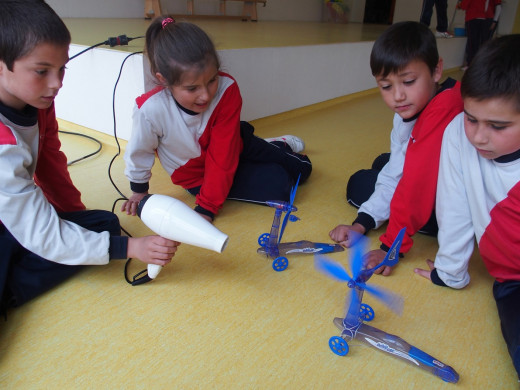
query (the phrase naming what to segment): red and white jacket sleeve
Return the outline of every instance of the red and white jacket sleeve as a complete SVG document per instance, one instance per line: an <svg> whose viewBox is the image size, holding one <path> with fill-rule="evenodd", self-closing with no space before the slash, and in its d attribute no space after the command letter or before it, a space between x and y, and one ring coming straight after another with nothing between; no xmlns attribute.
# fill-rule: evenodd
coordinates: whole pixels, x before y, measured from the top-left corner
<svg viewBox="0 0 520 390"><path fill-rule="evenodd" d="M47 110L38 110L38 121L40 133L37 163L34 178L37 185L41 188L47 199L54 207L59 212L84 210L85 208L81 200L81 192L74 186L67 168L67 159L64 153L60 150L61 144L58 135L58 124L55 118L54 105Z"/></svg>
<svg viewBox="0 0 520 390"><path fill-rule="evenodd" d="M67 172L65 156L59 151L60 143L58 138L53 106L46 112L40 113L41 127L40 132L36 125L23 128L12 123L0 123L0 219L7 229L23 247L45 259L66 265L95 264L106 264L109 260L109 232L98 233L92 232L70 222L60 219L54 206L59 210L71 211L84 209L79 193L74 187ZM38 173L38 186L33 176ZM38 144L42 146L38 159Z"/></svg>
<svg viewBox="0 0 520 390"><path fill-rule="evenodd" d="M388 225L385 233L379 238L384 246L390 247L402 228L406 226L406 233L401 246L401 252L405 253L409 251L413 244L412 236L427 223L435 208L438 170L440 153L444 130L454 117L463 110L463 103L460 94L460 83L457 82L453 88L446 89L435 96L420 115L412 131L405 157L402 176L397 186L390 205L390 215Z"/></svg>
<svg viewBox="0 0 520 390"><path fill-rule="evenodd" d="M225 92L210 119L205 133L200 140L201 147L208 142L206 153L204 177L200 192L197 196L196 203L203 208L216 214L222 206L230 191L238 164L243 145L240 133L240 117L242 102L238 86L235 81Z"/></svg>
<svg viewBox="0 0 520 390"><path fill-rule="evenodd" d="M463 162L460 158L464 157L462 151L468 143L464 130L464 114L459 114L450 124L446 130L442 145L442 150L439 168L439 173L436 209L439 227L438 239L439 247L435 260L435 266L437 274L446 285L458 289L465 287L470 281L470 276L468 272L468 265L474 249L475 233L468 197L465 187L466 184L471 185L463 172ZM479 164L475 149L472 154L472 162L475 166L475 171L479 171ZM485 209L482 214L486 214Z"/></svg>

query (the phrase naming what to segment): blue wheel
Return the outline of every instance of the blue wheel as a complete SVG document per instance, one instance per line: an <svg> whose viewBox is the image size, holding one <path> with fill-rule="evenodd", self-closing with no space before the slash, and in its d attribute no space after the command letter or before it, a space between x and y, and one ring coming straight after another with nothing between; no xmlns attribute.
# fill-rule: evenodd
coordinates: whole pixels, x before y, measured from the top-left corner
<svg viewBox="0 0 520 390"><path fill-rule="evenodd" d="M288 266L288 259L285 257L279 257L275 259L272 264L273 269L278 272L285 270Z"/></svg>
<svg viewBox="0 0 520 390"><path fill-rule="evenodd" d="M368 322L373 320L375 316L374 310L368 305L366 304L361 304L360 311L360 315L363 320Z"/></svg>
<svg viewBox="0 0 520 390"><path fill-rule="evenodd" d="M268 233L264 233L260 235L258 239L258 243L261 247L265 247L267 244L269 240L270 234Z"/></svg>
<svg viewBox="0 0 520 390"><path fill-rule="evenodd" d="M329 346L332 351L336 354L340 356L344 356L348 354L349 350L349 348L347 343L343 338L336 336L334 336L329 339Z"/></svg>

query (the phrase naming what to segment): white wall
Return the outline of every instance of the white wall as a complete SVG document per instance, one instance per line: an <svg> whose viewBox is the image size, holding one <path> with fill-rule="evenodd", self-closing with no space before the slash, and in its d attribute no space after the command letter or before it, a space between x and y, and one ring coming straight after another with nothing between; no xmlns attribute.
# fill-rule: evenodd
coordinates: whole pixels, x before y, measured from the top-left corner
<svg viewBox="0 0 520 390"><path fill-rule="evenodd" d="M366 42L272 48L260 48L219 51L223 69L235 77L240 87L243 99L241 119L252 120L272 115L373 88L376 86L367 63L373 42ZM98 48L84 54L68 64L63 87L56 98L56 111L59 118L108 134L113 134L112 96L114 85L123 61L129 53L102 48ZM124 140L130 137L132 114L135 98L150 88L149 70L140 53L129 58L125 64L117 89L115 104L118 136ZM465 43L465 39L437 39L439 51L444 60L445 70L462 65ZM71 44L71 56L84 47ZM325 73L319 69L328 69Z"/></svg>
<svg viewBox="0 0 520 390"><path fill-rule="evenodd" d="M144 0L45 0L62 18L138 18L144 16Z"/></svg>
<svg viewBox="0 0 520 390"><path fill-rule="evenodd" d="M240 86L244 102L241 119L251 120L268 116L372 88L375 84L366 62L370 52L373 42L274 48L261 48L219 51L224 69L235 77ZM113 133L112 90L122 62L128 53L101 48L96 48L68 64L64 86L57 98L57 117L109 134ZM116 102L118 133L123 139L128 139L130 133L132 110L135 98L145 91L147 68L139 54L128 60L118 87ZM465 39L437 39L439 51L444 60L445 69L461 66L465 47ZM142 0L114 0L109 1L89 0L87 10L92 16L97 8L99 18L118 11L114 4L125 1L125 13L134 8L138 9L136 17L141 17L144 6ZM412 19L416 20L420 11L420 0L397 0L397 4L403 6L403 10L396 14L395 21ZM62 8L57 12L73 12L67 16L86 16L76 11L85 8L86 1L70 0L47 0L51 3L58 3ZM268 7L276 5L286 12L290 9L285 6L289 3L300 3L306 14L319 0L269 0ZM71 45L71 55L83 48L76 45ZM321 15L321 0L316 12ZM414 10L404 4L415 5ZM319 69L328 69L320 73Z"/></svg>
<svg viewBox="0 0 520 390"><path fill-rule="evenodd" d="M66 18L72 17L97 18L141 18L144 14L144 0L46 0L60 16ZM266 8L258 4L258 14L259 20L277 20L320 21L324 20L324 13L323 0L267 0ZM396 0L394 15L394 22L409 20L419 20L423 0ZM520 0L503 0L502 14L498 29L498 34L509 34L512 30L517 9ZM218 15L218 0L194 0L196 13ZM163 13L186 13L186 0L160 0ZM365 0L345 0L348 4L352 4L351 22L362 22ZM228 14L233 15L241 15L242 3L230 1L227 6ZM448 18L451 23L455 10L456 0L448 0ZM464 26L464 12L457 11L454 25ZM432 27L435 27L436 16L435 11L432 20Z"/></svg>
<svg viewBox="0 0 520 390"><path fill-rule="evenodd" d="M122 66L121 76L117 86L114 103L116 118L117 130L126 141L129 137L132 124L132 115L135 99L143 93L145 88L143 58L142 54L137 54L128 58L123 67L123 62L130 53L102 48L97 48L83 54L67 64L63 86L56 98L56 111L57 117L103 133L113 134L113 125L114 121L112 103L115 84ZM68 56L72 56L86 48L83 46L72 44Z"/></svg>
<svg viewBox="0 0 520 390"><path fill-rule="evenodd" d="M144 16L144 0L47 0L48 4L63 18L77 17L94 18L139 18ZM323 0L267 0L266 8L258 4L257 9L259 20L288 20L311 21L322 21ZM161 0L160 2L163 13L176 14L185 14L187 10L187 2L183 0ZM217 15L219 7L219 0L194 0L195 13ZM241 15L243 3L230 1L226 6L228 15Z"/></svg>

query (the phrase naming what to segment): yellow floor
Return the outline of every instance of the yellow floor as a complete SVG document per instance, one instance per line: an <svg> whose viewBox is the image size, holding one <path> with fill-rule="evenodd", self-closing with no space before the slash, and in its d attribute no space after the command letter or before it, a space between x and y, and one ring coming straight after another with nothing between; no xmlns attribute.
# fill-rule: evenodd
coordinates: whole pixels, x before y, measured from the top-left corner
<svg viewBox="0 0 520 390"><path fill-rule="evenodd" d="M9 314L7 322L0 321L0 388L5 389L312 389L446 389L449 385L432 375L374 349L353 342L347 357L338 357L329 350L328 338L339 334L332 322L334 317L343 315L346 286L325 277L314 270L312 257L302 255L289 258L289 269L279 273L272 270L271 261L257 254L257 237L270 229L274 209L229 200L214 224L230 236L229 244L222 255L187 245L182 246L174 260L154 282L136 287L128 286L123 277L124 261L115 261L107 266L89 268L71 280ZM512 389L518 386L513 368L501 335L491 289L492 282L477 253L471 263L471 285L460 291L437 287L413 273L413 267L424 266L425 258L433 258L437 248L435 238L417 235L413 249L403 260L391 277L374 276L369 282L401 294L405 300L404 314L399 318L367 294L364 301L374 307L376 315L372 325L400 337L456 369L460 375L459 389ZM345 202L346 179L357 170L369 166L375 156L388 150L392 113L385 107L377 93L369 93L255 121L256 133L264 137L293 133L303 138L314 167L310 180L298 189L295 204L301 221L288 225L283 241L311 240L329 242L328 231L337 224L351 222L357 212ZM82 192L87 207L110 209L118 195L108 180L108 164L117 151L112 138L84 129L78 129L105 141L102 153L70 168L73 179ZM176 197L193 207L194 198L171 183L160 167L155 166L150 191ZM63 134L64 149L71 160L96 149L90 141ZM137 217L128 217L118 212L123 227L136 236L151 233ZM125 193L129 194L122 157L117 157L111 172L115 182ZM348 251L330 256L347 265ZM370 232L371 246L375 249L380 232ZM145 267L135 260L130 268L132 275ZM78 130L70 124L62 123L62 129Z"/></svg>
<svg viewBox="0 0 520 390"><path fill-rule="evenodd" d="M237 20L220 20L200 18L191 18L186 20L196 24L205 30L214 42L218 50L251 48L256 47L275 47L324 44L350 42L369 41L375 40L388 26L384 25L364 24L356 23L342 24L311 22L281 21L244 22ZM103 42L110 36L118 36L124 34L131 38L143 36L151 20L139 19L112 19L70 18L64 20L72 35L72 43L88 46ZM133 51L144 46L144 39L130 41L129 46L119 46L114 49Z"/></svg>

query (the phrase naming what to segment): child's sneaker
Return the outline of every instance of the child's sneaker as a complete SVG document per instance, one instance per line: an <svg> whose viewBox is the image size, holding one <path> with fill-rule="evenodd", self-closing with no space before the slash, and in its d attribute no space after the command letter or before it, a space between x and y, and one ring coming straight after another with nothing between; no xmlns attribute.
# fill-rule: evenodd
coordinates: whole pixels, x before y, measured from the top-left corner
<svg viewBox="0 0 520 390"><path fill-rule="evenodd" d="M436 31L435 34L436 37L439 38L448 38L448 39L453 37L454 36L447 32L442 32Z"/></svg>
<svg viewBox="0 0 520 390"><path fill-rule="evenodd" d="M265 141L270 142L281 142L287 144L291 149L294 153L299 153L304 150L305 146L304 141L300 138L293 135L286 135L278 137L265 139Z"/></svg>

